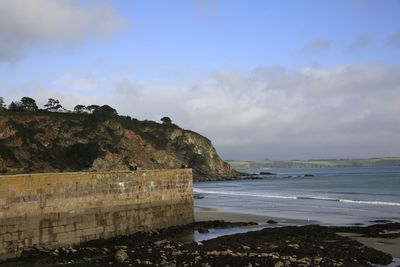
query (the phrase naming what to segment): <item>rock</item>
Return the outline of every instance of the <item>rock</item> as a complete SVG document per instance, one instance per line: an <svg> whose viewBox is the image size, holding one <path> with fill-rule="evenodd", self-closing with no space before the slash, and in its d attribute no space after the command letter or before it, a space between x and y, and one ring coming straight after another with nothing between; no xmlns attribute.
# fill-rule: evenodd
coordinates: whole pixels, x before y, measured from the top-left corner
<svg viewBox="0 0 400 267"><path fill-rule="evenodd" d="M200 233L209 233L209 230L206 228L199 228L198 231Z"/></svg>
<svg viewBox="0 0 400 267"><path fill-rule="evenodd" d="M378 223L389 223L393 221L382 219L378 219L380 220L374 220L369 222Z"/></svg>
<svg viewBox="0 0 400 267"><path fill-rule="evenodd" d="M182 255L183 254L182 251L177 250L179 251L174 251L170 254L174 256Z"/></svg>
<svg viewBox="0 0 400 267"><path fill-rule="evenodd" d="M55 257L59 256L59 252L57 251L58 252L54 251L50 253L51 256L55 256Z"/></svg>
<svg viewBox="0 0 400 267"><path fill-rule="evenodd" d="M207 252L207 255L215 256L219 256L220 254L220 252L213 250L215 251L211 251Z"/></svg>
<svg viewBox="0 0 400 267"><path fill-rule="evenodd" d="M128 246L122 245L118 246L114 246L114 249L119 250L127 250L128 248Z"/></svg>
<svg viewBox="0 0 400 267"><path fill-rule="evenodd" d="M271 219L266 222L269 224L277 224L277 222Z"/></svg>
<svg viewBox="0 0 400 267"><path fill-rule="evenodd" d="M121 263L122 263L129 259L129 258L128 254L123 250L121 249L117 251L114 256L116 262Z"/></svg>
<svg viewBox="0 0 400 267"><path fill-rule="evenodd" d="M250 246L242 245L242 249L246 250L250 250L252 248L248 247Z"/></svg>
<svg viewBox="0 0 400 267"><path fill-rule="evenodd" d="M276 175L276 173L268 172L261 172L258 174L263 175Z"/></svg>
<svg viewBox="0 0 400 267"><path fill-rule="evenodd" d="M37 251L40 252L45 253L49 252L49 249L47 247L36 244L32 247Z"/></svg>
<svg viewBox="0 0 400 267"><path fill-rule="evenodd" d="M303 257L305 258L298 259L297 262L299 263L303 263L309 265L311 262L312 261L311 258L307 257Z"/></svg>
<svg viewBox="0 0 400 267"><path fill-rule="evenodd" d="M150 261L146 261L148 260L141 262L145 265L152 265L154 264Z"/></svg>
<svg viewBox="0 0 400 267"><path fill-rule="evenodd" d="M299 249L300 247L300 245L298 244L290 244L287 246L294 248L295 249Z"/></svg>
<svg viewBox="0 0 400 267"><path fill-rule="evenodd" d="M167 240L160 240L155 242L154 243L155 246L159 246L170 242Z"/></svg>
<svg viewBox="0 0 400 267"><path fill-rule="evenodd" d="M304 177L314 177L314 175L310 174L304 174Z"/></svg>
<svg viewBox="0 0 400 267"><path fill-rule="evenodd" d="M315 257L313 260L314 263L316 264L320 264L322 262L323 258L321 257Z"/></svg>
<svg viewBox="0 0 400 267"><path fill-rule="evenodd" d="M279 261L275 263L274 267L282 267L286 265L281 261Z"/></svg>
<svg viewBox="0 0 400 267"><path fill-rule="evenodd" d="M232 251L228 249L229 250L224 251L220 251L220 255L224 256L229 255L235 255L236 256Z"/></svg>

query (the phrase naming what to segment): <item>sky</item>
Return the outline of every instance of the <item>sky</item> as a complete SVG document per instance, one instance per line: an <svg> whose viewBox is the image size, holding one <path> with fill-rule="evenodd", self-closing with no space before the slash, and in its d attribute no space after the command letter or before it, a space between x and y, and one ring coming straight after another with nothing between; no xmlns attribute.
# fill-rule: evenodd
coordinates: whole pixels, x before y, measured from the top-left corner
<svg viewBox="0 0 400 267"><path fill-rule="evenodd" d="M63 106L72 110L75 105L107 104L118 110L119 114L143 119L159 121L161 117L168 116L182 128L195 131L209 138L224 160L364 158L400 155L400 0L167 0L0 0L0 95L8 104L25 96L34 98L41 108L51 98L59 99Z"/></svg>

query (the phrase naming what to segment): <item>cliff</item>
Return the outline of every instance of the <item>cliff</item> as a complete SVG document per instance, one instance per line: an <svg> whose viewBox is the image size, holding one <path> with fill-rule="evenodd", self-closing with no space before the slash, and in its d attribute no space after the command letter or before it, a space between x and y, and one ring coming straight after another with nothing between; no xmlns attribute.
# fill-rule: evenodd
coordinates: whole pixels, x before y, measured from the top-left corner
<svg viewBox="0 0 400 267"><path fill-rule="evenodd" d="M127 170L131 164L144 169L158 169L181 168L183 164L193 168L194 180L209 180L232 179L239 174L228 164L220 159L210 140L194 132L182 129L173 123L162 124L151 121L141 121L127 117L109 114L69 114L45 112L36 112L32 113L4 113L0 115L0 174L81 171Z"/></svg>

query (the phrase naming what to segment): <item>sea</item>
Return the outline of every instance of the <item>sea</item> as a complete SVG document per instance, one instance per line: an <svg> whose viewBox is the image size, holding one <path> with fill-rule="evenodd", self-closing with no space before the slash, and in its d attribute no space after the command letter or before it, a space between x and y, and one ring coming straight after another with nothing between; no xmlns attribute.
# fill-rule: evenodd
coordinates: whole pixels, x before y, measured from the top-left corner
<svg viewBox="0 0 400 267"><path fill-rule="evenodd" d="M246 170L241 172L257 174L267 171L277 175L262 175L261 179L207 182L194 182L194 194L200 197L195 199L195 206L214 209L223 212L233 212L266 216L283 219L304 221L324 225L339 225L370 224L384 220L400 222L400 167L348 167L344 168L292 169Z"/></svg>

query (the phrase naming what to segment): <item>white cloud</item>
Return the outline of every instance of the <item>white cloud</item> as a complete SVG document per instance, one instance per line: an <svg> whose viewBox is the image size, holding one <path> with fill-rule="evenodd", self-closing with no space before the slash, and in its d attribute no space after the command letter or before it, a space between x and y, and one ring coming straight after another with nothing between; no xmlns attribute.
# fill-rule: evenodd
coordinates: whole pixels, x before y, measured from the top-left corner
<svg viewBox="0 0 400 267"><path fill-rule="evenodd" d="M80 75L81 77L77 78L76 76L70 74L66 74L58 78L51 83L52 88L57 88L61 90L68 91L82 91L84 92L96 90L99 85L101 81L98 80L93 77L93 74L88 73L90 74Z"/></svg>
<svg viewBox="0 0 400 267"><path fill-rule="evenodd" d="M303 49L303 52L310 54L322 52L329 49L331 45L332 42L329 40L321 38L318 38L306 44Z"/></svg>
<svg viewBox="0 0 400 267"><path fill-rule="evenodd" d="M121 80L116 83L115 93L118 94L131 95L137 97L137 96L140 92L141 88L141 86L137 84L133 84L128 78L122 78Z"/></svg>
<svg viewBox="0 0 400 267"><path fill-rule="evenodd" d="M73 0L11 0L13 1L2 0L0 3L0 61L4 61L12 63L16 62L26 56L31 48L62 48L72 46L87 41L104 38L116 33L127 27L127 23L124 19L120 17L112 7L101 0L93 0L85 2L80 2Z"/></svg>
<svg viewBox="0 0 400 267"><path fill-rule="evenodd" d="M137 84L133 79L116 77L112 83L115 88L89 95L79 92L66 93L49 89L45 91L39 89L35 92L31 90L29 96L45 98L52 97L59 98L62 104L70 108L77 104L108 104L117 109L119 113L142 119L158 120L164 116L170 116L179 126L196 131L210 138L225 159L302 158L320 158L394 156L400 152L400 104L400 68L389 68L375 64L360 64L356 65L338 65L334 67L305 67L294 70L289 70L279 67L259 67L248 73L233 69L220 69L206 80L184 84ZM98 87L105 87L99 74L97 83ZM10 95L5 95L6 100L10 101ZM20 97L24 94L19 91Z"/></svg>

